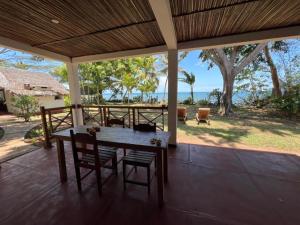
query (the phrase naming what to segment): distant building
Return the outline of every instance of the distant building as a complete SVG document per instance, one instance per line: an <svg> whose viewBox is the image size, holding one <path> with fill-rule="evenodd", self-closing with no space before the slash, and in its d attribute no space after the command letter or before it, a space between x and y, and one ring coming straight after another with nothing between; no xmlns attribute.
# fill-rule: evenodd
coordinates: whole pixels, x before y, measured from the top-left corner
<svg viewBox="0 0 300 225"><path fill-rule="evenodd" d="M64 106L64 101L63 99L64 95L68 95L68 91L64 88L65 87L48 74L28 71L12 68L0 68L0 113L7 112L16 113L17 109L12 105L14 105L12 101L13 96L20 96L22 95L35 96L40 106L44 106L45 108L60 107Z"/></svg>

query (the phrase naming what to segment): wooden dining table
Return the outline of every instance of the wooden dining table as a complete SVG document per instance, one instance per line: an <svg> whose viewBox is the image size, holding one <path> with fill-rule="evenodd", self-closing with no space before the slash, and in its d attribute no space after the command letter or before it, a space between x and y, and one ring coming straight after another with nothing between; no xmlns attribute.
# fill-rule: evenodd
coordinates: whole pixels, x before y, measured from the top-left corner
<svg viewBox="0 0 300 225"><path fill-rule="evenodd" d="M160 131L154 132L146 132L136 131L132 129L128 128L104 127L100 127L100 132L97 132L96 135L97 141L99 145L121 148L130 149L138 151L142 151L155 152L157 155L157 192L158 202L159 206L162 206L164 202L164 184L168 182L168 146L170 134L169 132ZM52 135L56 140L59 166L59 170L61 182L67 182L67 174L65 156L64 141L71 141L70 130L72 130L76 133L86 133L89 126L76 126L78 127L63 130L53 133ZM162 140L160 145L150 143L153 138Z"/></svg>

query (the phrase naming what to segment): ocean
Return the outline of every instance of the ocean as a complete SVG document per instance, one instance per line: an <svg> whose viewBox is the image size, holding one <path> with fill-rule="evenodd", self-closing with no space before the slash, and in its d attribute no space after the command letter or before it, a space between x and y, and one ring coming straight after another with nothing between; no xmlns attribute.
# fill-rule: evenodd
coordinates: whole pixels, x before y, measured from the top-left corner
<svg viewBox="0 0 300 225"><path fill-rule="evenodd" d="M194 101L204 100L204 99L208 100L209 92L194 92ZM152 97L152 98L156 98L159 100L157 101L162 101L164 98L164 93L160 92L162 93L150 93L148 97L144 95L144 100L146 100ZM235 93L233 97L233 102L236 103L241 102L243 99L248 94L244 93ZM181 102L189 98L190 96L190 92L178 92L178 97L177 95L178 101L179 102ZM142 95L139 93L132 93L130 96L131 100L134 97L138 97ZM106 100L110 99L111 95L110 93L105 93L103 96L105 100ZM113 99L122 99L122 97L120 94ZM166 96L167 98L167 94L166 92Z"/></svg>

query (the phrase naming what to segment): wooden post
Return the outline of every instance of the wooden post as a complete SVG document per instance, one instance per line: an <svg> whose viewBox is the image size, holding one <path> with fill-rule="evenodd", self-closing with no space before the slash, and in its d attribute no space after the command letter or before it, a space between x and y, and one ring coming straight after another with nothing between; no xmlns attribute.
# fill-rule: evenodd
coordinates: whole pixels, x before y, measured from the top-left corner
<svg viewBox="0 0 300 225"><path fill-rule="evenodd" d="M131 125L130 127L131 122L130 109L130 107L128 107L128 125L130 129ZM124 117L124 119L125 119L125 118Z"/></svg>
<svg viewBox="0 0 300 225"><path fill-rule="evenodd" d="M177 98L178 78L178 51L176 50L169 50L168 53L168 129L171 133L169 144L174 145L176 145L177 141Z"/></svg>
<svg viewBox="0 0 300 225"><path fill-rule="evenodd" d="M45 148L51 148L52 146L50 139L49 130L48 131L46 116L45 107L41 106L43 107L40 107L41 115L42 124L44 135L45 140L44 145Z"/></svg>
<svg viewBox="0 0 300 225"><path fill-rule="evenodd" d="M132 121L133 119L133 123L132 123L134 127L136 119L135 116L135 108L133 106L132 110L133 116Z"/></svg>
<svg viewBox="0 0 300 225"><path fill-rule="evenodd" d="M73 128L74 126L73 113L72 106L69 107L69 108L71 116L71 122Z"/></svg>
<svg viewBox="0 0 300 225"><path fill-rule="evenodd" d="M107 119L106 112L106 108L104 105L103 110L104 124L104 126L107 126L107 122L106 124L107 120L106 117Z"/></svg>
<svg viewBox="0 0 300 225"><path fill-rule="evenodd" d="M53 127L52 120L51 116L52 118L51 110L49 110L48 113L48 118L51 135L53 132Z"/></svg>
<svg viewBox="0 0 300 225"><path fill-rule="evenodd" d="M98 111L99 109L100 117L100 125L103 126L103 107L101 106L99 106Z"/></svg>
<svg viewBox="0 0 300 225"><path fill-rule="evenodd" d="M73 112L72 114L73 118L73 122L74 126L83 125L83 119L82 112L80 108L81 100L80 86L79 82L78 65L79 64L71 63L66 63L68 75L69 89L71 100L72 105L76 106L73 109L72 107Z"/></svg>

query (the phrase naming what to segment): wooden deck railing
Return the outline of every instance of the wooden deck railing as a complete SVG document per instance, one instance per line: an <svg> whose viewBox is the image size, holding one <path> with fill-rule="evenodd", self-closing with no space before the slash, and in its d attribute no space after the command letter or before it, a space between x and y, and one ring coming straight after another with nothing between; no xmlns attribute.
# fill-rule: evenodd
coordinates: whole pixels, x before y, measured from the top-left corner
<svg viewBox="0 0 300 225"><path fill-rule="evenodd" d="M43 129L45 142L45 147L47 148L51 147L51 141L52 133L56 132L57 131L73 127L73 121L72 110L73 106L68 106L70 107L63 107L49 108L41 107L40 109Z"/></svg>
<svg viewBox="0 0 300 225"><path fill-rule="evenodd" d="M106 118L124 118L125 123L128 128L132 127L134 123L147 123L151 124L156 123L157 128L164 131L165 125L165 117L167 110L167 106L164 105L160 106L137 106L115 105L77 105L77 108L82 108L83 122L84 124L100 126L106 126ZM61 130L73 127L72 109L74 106L69 107L47 108L41 107L41 114L44 133L45 143L45 147L51 147L52 133Z"/></svg>

